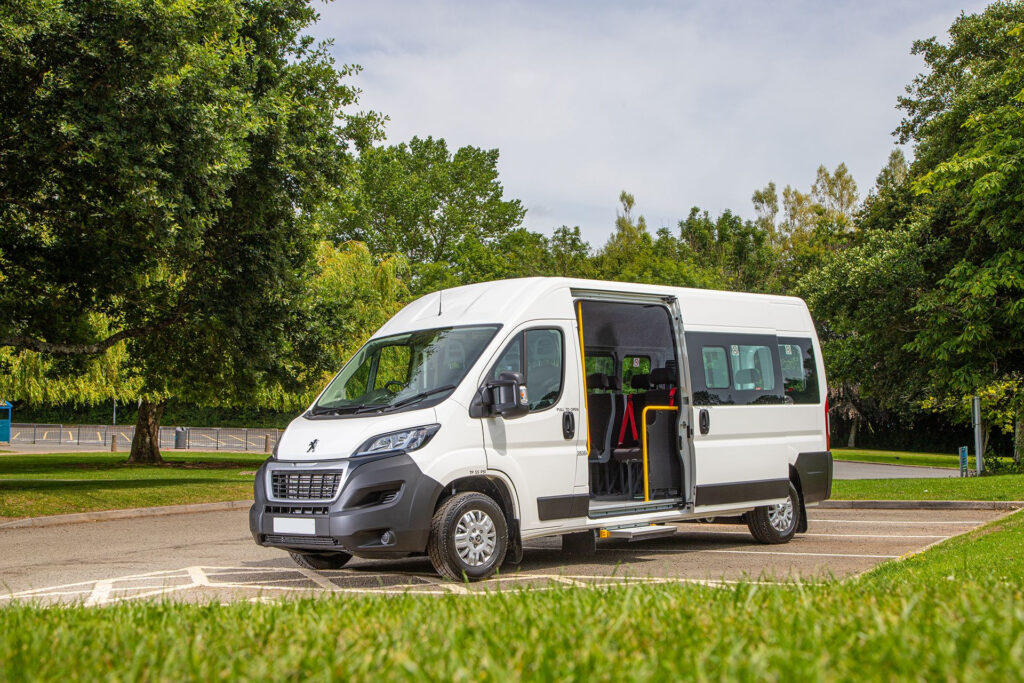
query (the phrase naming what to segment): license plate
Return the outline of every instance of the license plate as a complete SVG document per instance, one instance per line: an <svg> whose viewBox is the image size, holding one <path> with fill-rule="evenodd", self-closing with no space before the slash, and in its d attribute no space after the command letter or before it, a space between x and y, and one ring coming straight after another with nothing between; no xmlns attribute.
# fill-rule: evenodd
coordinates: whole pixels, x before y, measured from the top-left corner
<svg viewBox="0 0 1024 683"><path fill-rule="evenodd" d="M273 529L275 533L315 535L315 519L287 518L273 518Z"/></svg>

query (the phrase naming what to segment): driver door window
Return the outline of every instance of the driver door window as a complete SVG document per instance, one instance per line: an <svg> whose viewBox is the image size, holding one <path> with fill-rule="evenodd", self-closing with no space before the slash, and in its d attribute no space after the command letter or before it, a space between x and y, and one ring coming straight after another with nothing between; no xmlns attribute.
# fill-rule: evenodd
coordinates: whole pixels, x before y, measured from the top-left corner
<svg viewBox="0 0 1024 683"><path fill-rule="evenodd" d="M561 331L556 329L534 329L517 334L503 352L491 372L491 377L497 379L502 372L509 371L521 372L525 377L531 412L543 410L556 404L562 392L564 359L563 338Z"/></svg>

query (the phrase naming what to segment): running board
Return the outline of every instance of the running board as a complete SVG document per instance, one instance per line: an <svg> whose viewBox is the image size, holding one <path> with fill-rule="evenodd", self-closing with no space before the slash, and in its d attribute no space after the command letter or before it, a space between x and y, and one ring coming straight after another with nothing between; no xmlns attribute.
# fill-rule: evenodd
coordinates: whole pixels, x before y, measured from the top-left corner
<svg viewBox="0 0 1024 683"><path fill-rule="evenodd" d="M681 506L681 501L678 499L671 500L650 502L639 502L616 507L593 509L590 510L588 516L592 519L607 517L615 517L624 515L657 512L671 510L678 510Z"/></svg>
<svg viewBox="0 0 1024 683"><path fill-rule="evenodd" d="M648 525L642 526L610 529L606 530L602 530L601 537L623 539L633 541L672 536L676 534L677 528L672 525Z"/></svg>

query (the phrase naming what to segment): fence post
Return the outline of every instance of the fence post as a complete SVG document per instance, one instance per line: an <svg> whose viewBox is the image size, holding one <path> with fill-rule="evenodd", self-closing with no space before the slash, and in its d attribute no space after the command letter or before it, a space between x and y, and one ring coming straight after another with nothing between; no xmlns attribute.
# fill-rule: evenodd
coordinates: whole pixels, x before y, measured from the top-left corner
<svg viewBox="0 0 1024 683"><path fill-rule="evenodd" d="M272 453L271 442L271 438L269 434L266 434L265 437L264 449L264 453Z"/></svg>
<svg viewBox="0 0 1024 683"><path fill-rule="evenodd" d="M77 436L77 445L81 446L81 425L78 425Z"/></svg>
<svg viewBox="0 0 1024 683"><path fill-rule="evenodd" d="M110 448L110 452L118 452L117 439L117 435L116 433L111 436L110 444L111 442Z"/></svg>
<svg viewBox="0 0 1024 683"><path fill-rule="evenodd" d="M36 443L36 425L37 424L33 423L32 428L32 444L35 445Z"/></svg>
<svg viewBox="0 0 1024 683"><path fill-rule="evenodd" d="M61 424L59 425L58 426L58 445L62 445L62 439L63 425Z"/></svg>
<svg viewBox="0 0 1024 683"><path fill-rule="evenodd" d="M220 449L220 428L215 429L216 450L219 451Z"/></svg>
<svg viewBox="0 0 1024 683"><path fill-rule="evenodd" d="M244 434L245 444L245 451L249 451L249 432L248 428L245 428Z"/></svg>

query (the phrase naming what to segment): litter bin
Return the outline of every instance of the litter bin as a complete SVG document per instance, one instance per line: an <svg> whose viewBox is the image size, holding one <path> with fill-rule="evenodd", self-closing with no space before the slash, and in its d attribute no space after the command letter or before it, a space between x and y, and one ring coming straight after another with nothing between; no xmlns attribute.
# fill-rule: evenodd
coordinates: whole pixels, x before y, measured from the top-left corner
<svg viewBox="0 0 1024 683"><path fill-rule="evenodd" d="M0 442L10 443L11 437L11 404L6 401L0 400Z"/></svg>
<svg viewBox="0 0 1024 683"><path fill-rule="evenodd" d="M188 433L187 428L180 427L176 427L175 432L174 445L175 449L187 449Z"/></svg>

